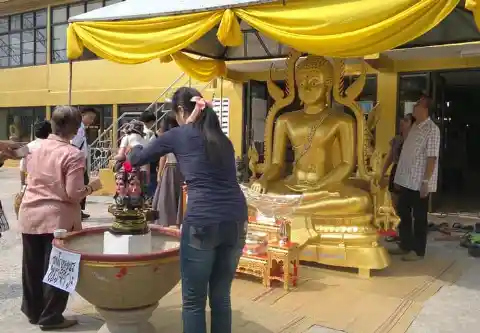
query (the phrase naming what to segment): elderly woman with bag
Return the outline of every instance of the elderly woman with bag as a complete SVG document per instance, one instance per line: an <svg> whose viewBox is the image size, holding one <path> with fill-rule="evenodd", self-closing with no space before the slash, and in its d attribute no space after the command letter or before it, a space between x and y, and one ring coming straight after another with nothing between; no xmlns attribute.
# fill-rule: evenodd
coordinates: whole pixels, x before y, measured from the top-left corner
<svg viewBox="0 0 480 333"><path fill-rule="evenodd" d="M52 129L52 134L40 144L37 149L27 156L27 186L19 212L19 223L22 234L23 250L22 276L23 296L21 309L31 324L38 325L44 331L61 329L70 327L76 324L77 320L68 320L63 317L63 313L66 308L69 294L64 291L43 283L44 275L48 269L54 231L61 228L69 231L82 230L80 201L87 196L100 189L102 185L98 179L92 179L88 185L84 185L85 159L84 154L69 142L76 135L82 119L80 112L75 108L68 106L58 106L53 112L51 121Z"/></svg>

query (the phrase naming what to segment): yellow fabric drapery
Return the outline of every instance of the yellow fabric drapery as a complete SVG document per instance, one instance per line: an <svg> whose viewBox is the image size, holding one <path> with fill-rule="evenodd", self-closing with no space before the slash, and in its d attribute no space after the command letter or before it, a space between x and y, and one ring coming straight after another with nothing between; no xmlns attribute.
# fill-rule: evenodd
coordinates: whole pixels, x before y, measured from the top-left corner
<svg viewBox="0 0 480 333"><path fill-rule="evenodd" d="M431 29L448 15L460 0L360 0L356 1L342 0L286 0L286 7L280 2L249 7L127 21L87 22L77 22L69 25L67 35L67 52L70 59L78 58L82 53L84 46L103 58L121 63L134 64L172 55L192 44L218 25L217 37L224 46L239 46L243 40L238 18L242 20L270 38L303 52L334 57L361 57L394 48L419 36ZM218 62L206 63L189 58L188 63L192 73L198 72L198 77L210 78L215 73L222 73L224 64ZM177 62L184 68L187 60L183 58Z"/></svg>
<svg viewBox="0 0 480 333"><path fill-rule="evenodd" d="M67 54L69 59L76 59L82 55L84 46L102 58L120 63L131 64L136 64L167 56L186 48L215 27L222 19L224 12L219 11L215 12L206 12L164 17L126 21L115 21L81 22L70 24L67 30Z"/></svg>
<svg viewBox="0 0 480 333"><path fill-rule="evenodd" d="M207 82L212 80L218 77L226 77L227 72L227 68L225 62L223 61L207 59L196 59L186 55L180 52L175 52L177 53L160 58L160 62L167 63L173 61L186 73L191 77L196 80Z"/></svg>

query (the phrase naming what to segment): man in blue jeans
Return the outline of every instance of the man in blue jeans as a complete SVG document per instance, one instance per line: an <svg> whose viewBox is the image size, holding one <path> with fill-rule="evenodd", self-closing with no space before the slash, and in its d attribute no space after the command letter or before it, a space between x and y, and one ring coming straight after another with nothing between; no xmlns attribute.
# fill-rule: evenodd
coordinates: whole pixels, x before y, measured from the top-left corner
<svg viewBox="0 0 480 333"><path fill-rule="evenodd" d="M202 327L206 327L205 318L205 305L208 291L211 313L211 332L230 332L232 320L231 315L230 292L232 281L235 275L237 266L244 246L248 222L239 222L237 223L221 223L202 227L190 225L183 225L181 244L181 254L183 302L183 319L185 332L193 332L204 333ZM214 274L220 271L224 274Z"/></svg>

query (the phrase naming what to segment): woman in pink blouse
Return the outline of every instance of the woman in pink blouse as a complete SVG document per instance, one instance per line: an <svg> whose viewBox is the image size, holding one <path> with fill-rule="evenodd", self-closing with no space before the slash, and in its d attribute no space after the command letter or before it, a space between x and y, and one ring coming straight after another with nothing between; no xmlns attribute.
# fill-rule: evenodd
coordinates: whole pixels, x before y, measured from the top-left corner
<svg viewBox="0 0 480 333"><path fill-rule="evenodd" d="M79 149L71 145L70 141L76 134L81 122L81 114L77 109L67 106L59 106L53 112L51 121L52 129L52 134L31 154L27 156L28 185L19 212L19 224L22 232L23 250L22 284L23 290L22 312L28 317L30 323L40 325L41 329L45 331L70 327L76 324L76 320L65 319L62 314L66 307L68 299L68 293L43 283L43 277L48 268L54 229L64 229L68 231L81 230L81 217L80 202L84 197L101 188L101 184L98 179L92 180L89 185L84 186L85 156Z"/></svg>

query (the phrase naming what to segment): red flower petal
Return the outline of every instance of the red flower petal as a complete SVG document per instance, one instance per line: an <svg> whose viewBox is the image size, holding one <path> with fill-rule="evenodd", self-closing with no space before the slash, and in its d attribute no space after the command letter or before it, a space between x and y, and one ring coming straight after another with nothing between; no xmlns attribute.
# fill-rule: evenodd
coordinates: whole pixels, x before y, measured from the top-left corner
<svg viewBox="0 0 480 333"><path fill-rule="evenodd" d="M133 168L130 162L128 161L127 161L123 163L123 165L125 172L129 173L132 172Z"/></svg>

